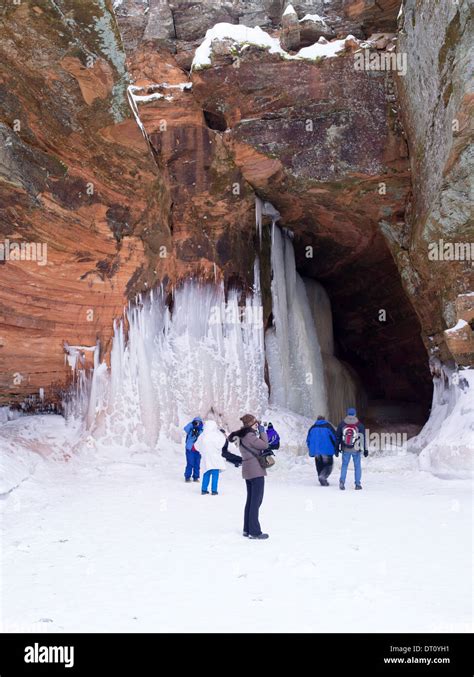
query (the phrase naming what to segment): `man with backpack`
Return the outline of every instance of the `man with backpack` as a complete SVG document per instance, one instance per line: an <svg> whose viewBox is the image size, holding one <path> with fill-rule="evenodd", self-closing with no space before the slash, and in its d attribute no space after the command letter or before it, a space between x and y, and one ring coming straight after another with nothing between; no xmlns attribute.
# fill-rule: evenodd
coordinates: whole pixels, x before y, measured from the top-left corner
<svg viewBox="0 0 474 677"><path fill-rule="evenodd" d="M361 452L363 451L364 457L368 457L368 451L366 445L365 426L358 420L355 408L348 408L346 416L337 428L336 437L336 458L342 451L342 463L339 488L344 491L347 471L351 458L353 459L355 472L355 490L361 490Z"/></svg>
<svg viewBox="0 0 474 677"><path fill-rule="evenodd" d="M320 415L308 432L306 442L309 452L310 457L314 457L319 481L322 486L329 486L328 478L333 470L333 459L336 448L336 437L335 430L331 423L325 419L325 417Z"/></svg>

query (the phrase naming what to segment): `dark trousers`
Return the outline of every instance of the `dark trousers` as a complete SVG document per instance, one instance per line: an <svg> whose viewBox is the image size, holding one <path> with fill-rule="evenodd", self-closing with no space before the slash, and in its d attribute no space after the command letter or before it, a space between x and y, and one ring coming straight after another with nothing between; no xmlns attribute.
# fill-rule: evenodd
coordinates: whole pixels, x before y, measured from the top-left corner
<svg viewBox="0 0 474 677"><path fill-rule="evenodd" d="M259 536L262 532L258 517L261 504L263 499L265 477L258 477L250 480L246 480L247 490L247 499L244 514L244 532L245 532L253 536Z"/></svg>
<svg viewBox="0 0 474 677"><path fill-rule="evenodd" d="M314 457L319 480L327 480L332 472L333 468L333 455L318 455Z"/></svg>

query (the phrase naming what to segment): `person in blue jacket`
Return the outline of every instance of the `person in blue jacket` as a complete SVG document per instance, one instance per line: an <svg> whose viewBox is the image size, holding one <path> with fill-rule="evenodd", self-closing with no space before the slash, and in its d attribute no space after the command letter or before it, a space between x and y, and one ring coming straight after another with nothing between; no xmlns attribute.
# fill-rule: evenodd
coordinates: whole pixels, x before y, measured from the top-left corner
<svg viewBox="0 0 474 677"><path fill-rule="evenodd" d="M186 462L187 462L184 474L185 480L186 482L190 482L192 477L194 482L198 482L200 477L200 468L201 454L195 449L194 444L203 430L203 421L201 417L197 416L183 428L186 433L185 451L186 449Z"/></svg>
<svg viewBox="0 0 474 677"><path fill-rule="evenodd" d="M306 443L308 447L310 457L314 457L319 481L322 486L329 486L328 478L333 470L333 461L336 448L336 433L335 429L330 422L326 420L324 416L318 416L316 421L308 431Z"/></svg>

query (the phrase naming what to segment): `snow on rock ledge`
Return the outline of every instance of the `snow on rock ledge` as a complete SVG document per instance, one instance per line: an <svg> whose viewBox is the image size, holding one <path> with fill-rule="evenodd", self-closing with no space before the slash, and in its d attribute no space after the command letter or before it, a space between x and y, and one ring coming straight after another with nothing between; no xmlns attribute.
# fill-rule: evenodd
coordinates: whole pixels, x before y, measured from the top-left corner
<svg viewBox="0 0 474 677"><path fill-rule="evenodd" d="M197 70L211 66L211 56L213 49L213 41L222 41L229 40L240 45L254 45L268 50L272 54L278 54L283 58L288 60L315 59L334 56L345 49L347 41L351 44L358 43L357 39L350 35L343 39L330 42L326 44L316 44L303 48L295 55L291 55L282 48L278 39L271 36L259 27L252 28L242 25L237 25L226 23L218 23L206 32L205 39L196 50L192 65L192 70Z"/></svg>

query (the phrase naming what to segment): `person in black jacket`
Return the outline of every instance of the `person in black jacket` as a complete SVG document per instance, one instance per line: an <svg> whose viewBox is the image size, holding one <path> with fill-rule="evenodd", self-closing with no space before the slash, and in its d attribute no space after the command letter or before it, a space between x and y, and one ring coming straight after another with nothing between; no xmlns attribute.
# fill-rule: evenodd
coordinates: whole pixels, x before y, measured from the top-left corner
<svg viewBox="0 0 474 677"><path fill-rule="evenodd" d="M336 447L337 445L336 458L342 451L342 463L339 487L344 491L347 471L351 458L353 459L355 472L355 490L361 490L361 452L363 451L365 457L369 456L366 444L365 426L358 420L355 408L348 408L346 416L339 425L336 432Z"/></svg>

